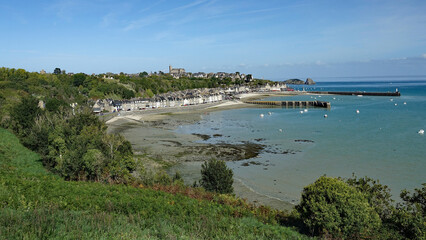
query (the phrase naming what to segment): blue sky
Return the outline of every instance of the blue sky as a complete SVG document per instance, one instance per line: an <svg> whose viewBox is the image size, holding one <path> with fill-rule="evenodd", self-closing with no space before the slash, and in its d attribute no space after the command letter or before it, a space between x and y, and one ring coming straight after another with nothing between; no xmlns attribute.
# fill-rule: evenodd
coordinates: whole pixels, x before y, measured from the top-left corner
<svg viewBox="0 0 426 240"><path fill-rule="evenodd" d="M169 64L176 67L182 67L191 72L215 72L219 71L252 73L255 77L272 79L345 76L410 75L426 75L426 1L361 0L333 1L238 0L138 1L83 0L27 1L0 1L0 66L37 71L44 69L51 73L56 66L69 72L101 73L106 72L122 72L135 73L143 71L167 71Z"/></svg>

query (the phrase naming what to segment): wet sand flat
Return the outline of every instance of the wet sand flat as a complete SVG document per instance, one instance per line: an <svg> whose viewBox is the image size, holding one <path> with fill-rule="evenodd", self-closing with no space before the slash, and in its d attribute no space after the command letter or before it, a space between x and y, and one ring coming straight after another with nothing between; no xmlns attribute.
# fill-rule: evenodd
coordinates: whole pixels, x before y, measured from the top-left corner
<svg viewBox="0 0 426 240"><path fill-rule="evenodd" d="M235 161L249 159L255 157L262 151L264 146L258 143L228 144L211 144L203 143L203 136L183 134L176 133L174 130L185 124L194 124L201 120L201 116L210 112L224 110L248 107L259 107L254 105L246 104L237 100L177 108L168 108L127 112L122 112L117 116L107 121L108 129L109 133L120 133L131 142L135 153L143 162L145 167L151 170L169 168L169 171L176 171L179 167L186 166L186 170L182 171L180 170L187 184L191 184L199 175L201 163L206 160L213 158L229 161ZM290 203L258 194L251 189L244 185L242 181L236 179L234 183L235 194L240 197L244 198L251 202L267 205L279 209L290 209L294 206ZM257 98L269 96L264 94L246 94L243 98ZM187 165L193 166L188 168Z"/></svg>

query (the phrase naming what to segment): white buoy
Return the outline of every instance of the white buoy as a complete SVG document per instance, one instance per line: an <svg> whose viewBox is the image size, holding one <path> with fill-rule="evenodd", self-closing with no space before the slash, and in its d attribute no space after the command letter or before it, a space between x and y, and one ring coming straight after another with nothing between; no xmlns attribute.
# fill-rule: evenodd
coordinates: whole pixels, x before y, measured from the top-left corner
<svg viewBox="0 0 426 240"><path fill-rule="evenodd" d="M358 114L361 112L357 109L356 112Z"/></svg>
<svg viewBox="0 0 426 240"><path fill-rule="evenodd" d="M405 102L402 104L406 105L408 103Z"/></svg>
<svg viewBox="0 0 426 240"><path fill-rule="evenodd" d="M329 116L326 114L325 113L324 118L327 118Z"/></svg>
<svg viewBox="0 0 426 240"><path fill-rule="evenodd" d="M336 100L335 96L334 98L333 96L333 100Z"/></svg>
<svg viewBox="0 0 426 240"><path fill-rule="evenodd" d="M422 134L424 134L424 130L422 129L421 128L418 132L418 134L424 135Z"/></svg>
<svg viewBox="0 0 426 240"><path fill-rule="evenodd" d="M260 117L263 118L264 116L264 114L260 114Z"/></svg>
<svg viewBox="0 0 426 240"><path fill-rule="evenodd" d="M304 109L304 112L308 112L308 109Z"/></svg>
<svg viewBox="0 0 426 240"><path fill-rule="evenodd" d="M397 103L393 104L396 106L397 106Z"/></svg>

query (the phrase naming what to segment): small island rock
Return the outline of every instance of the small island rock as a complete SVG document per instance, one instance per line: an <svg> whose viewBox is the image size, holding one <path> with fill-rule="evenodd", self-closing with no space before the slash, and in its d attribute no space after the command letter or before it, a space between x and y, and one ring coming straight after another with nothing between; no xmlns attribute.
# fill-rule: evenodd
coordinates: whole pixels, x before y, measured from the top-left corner
<svg viewBox="0 0 426 240"><path fill-rule="evenodd" d="M307 78L306 83L305 81L305 85L312 85L316 84L311 78Z"/></svg>

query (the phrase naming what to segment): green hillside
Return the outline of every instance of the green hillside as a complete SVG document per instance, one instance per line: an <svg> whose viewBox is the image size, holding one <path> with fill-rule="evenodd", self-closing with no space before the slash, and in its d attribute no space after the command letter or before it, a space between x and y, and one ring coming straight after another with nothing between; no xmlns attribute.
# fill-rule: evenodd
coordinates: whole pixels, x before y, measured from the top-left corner
<svg viewBox="0 0 426 240"><path fill-rule="evenodd" d="M79 182L67 181L46 171L39 160L39 156L22 146L14 135L4 129L0 129L0 238L5 239L156 239L305 239L306 237L288 228L273 224L264 224L249 214L235 214L238 209L228 205L224 205L211 201L193 199L179 194L173 195L165 192L122 185L109 185L93 182Z"/></svg>

